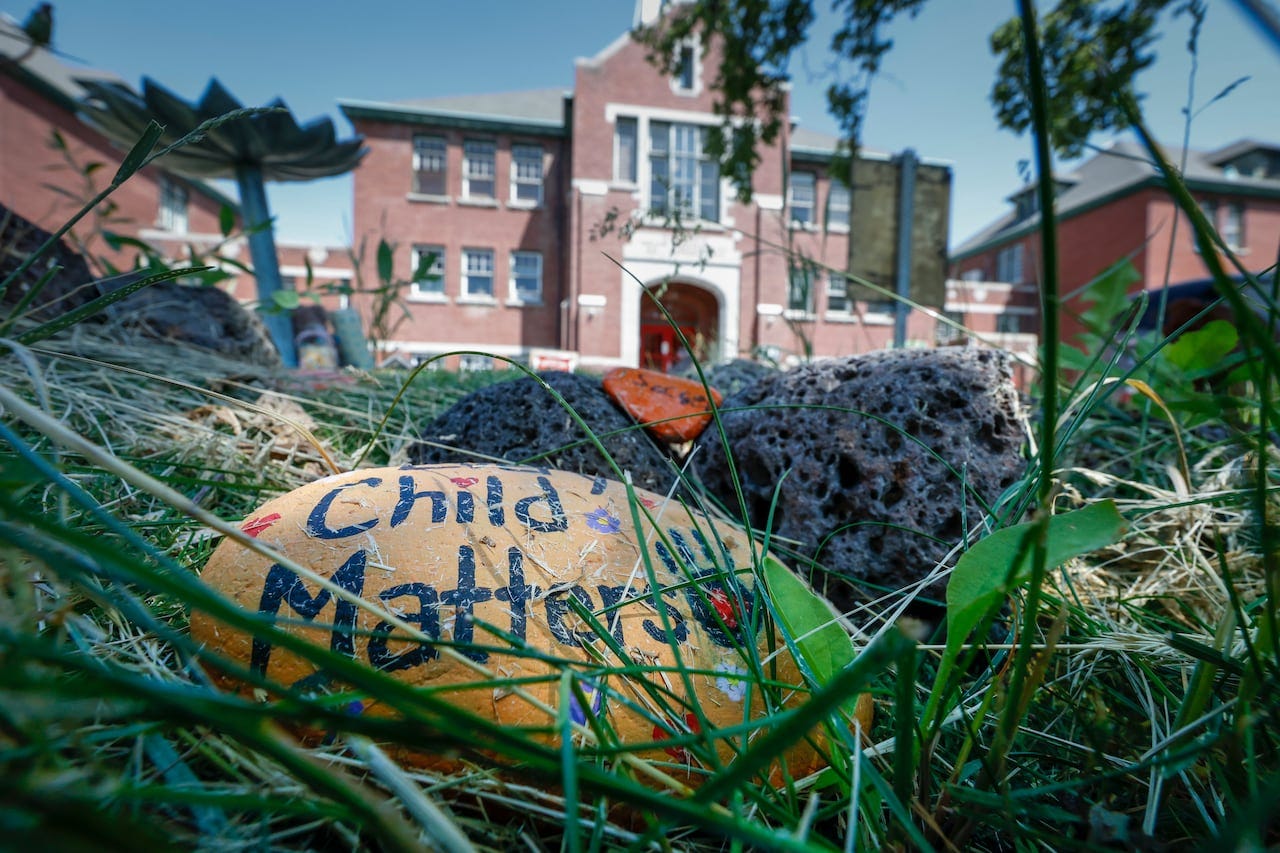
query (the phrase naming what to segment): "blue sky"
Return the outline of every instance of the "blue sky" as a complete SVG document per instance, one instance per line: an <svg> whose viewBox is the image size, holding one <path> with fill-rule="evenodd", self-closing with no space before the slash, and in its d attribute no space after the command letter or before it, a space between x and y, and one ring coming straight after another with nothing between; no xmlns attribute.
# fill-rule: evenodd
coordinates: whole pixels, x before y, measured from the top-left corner
<svg viewBox="0 0 1280 853"><path fill-rule="evenodd" d="M336 107L338 98L384 100L572 86L574 58L594 54L631 26L635 0L371 0L360 5L332 0L227 0L199 5L187 0L55 0L55 46L65 54L117 73L136 86L145 74L187 98L196 98L213 75L250 106L281 95L302 121L329 114L344 137L352 132ZM887 33L896 41L872 90L863 143L894 152L911 146L921 155L951 162L955 173L950 243L956 245L1007 211L1006 197L1019 186L1018 162L1031 157L1031 141L998 128L987 100L996 65L988 47L989 32L1015 12L1012 0L930 0L917 18L897 21ZM1192 124L1191 146L1211 149L1246 136L1280 143L1280 57L1231 2L1210 0L1195 83L1198 107L1240 76L1252 79L1200 114ZM302 185L270 185L269 194L281 240L344 243L350 238L351 182L350 176ZM1191 64L1186 48L1188 20L1164 18L1156 65L1139 79L1149 122L1163 142L1180 145ZM814 0L820 16L807 47L792 60L793 114L806 126L831 134L836 130L825 109L827 46L833 27L828 0ZM0 10L22 20L36 0L0 0Z"/></svg>

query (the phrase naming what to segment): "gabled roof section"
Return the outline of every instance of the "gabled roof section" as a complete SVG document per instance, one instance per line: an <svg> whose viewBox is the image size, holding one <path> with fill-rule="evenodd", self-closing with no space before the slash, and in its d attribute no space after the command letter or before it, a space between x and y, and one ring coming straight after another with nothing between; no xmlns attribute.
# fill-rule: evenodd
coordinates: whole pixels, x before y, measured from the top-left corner
<svg viewBox="0 0 1280 853"><path fill-rule="evenodd" d="M44 48L31 49L30 41L18 23L7 14L0 14L0 71L10 74L68 110L77 111L79 99L86 93L77 80L90 80L124 83L123 79L113 73L83 66L74 66L65 62L53 52Z"/></svg>
<svg viewBox="0 0 1280 853"><path fill-rule="evenodd" d="M1071 182L1069 186L1062 187L1056 198L1055 209L1059 219L1077 215L1144 188L1164 186L1164 179L1149 160L1146 149L1134 142L1118 141L1066 174L1054 176L1056 183ZM1183 178L1191 191L1280 198L1280 179L1255 177L1226 170L1220 163L1228 163L1256 150L1269 150L1276 147L1253 142L1236 143L1214 152L1187 150ZM952 260L960 260L1031 232L1038 228L1041 218L1038 210L1022 217L1016 208L952 250ZM1177 166L1183 159L1183 149L1165 148L1164 156ZM1008 198L1014 201L1027 190L1022 187Z"/></svg>
<svg viewBox="0 0 1280 853"><path fill-rule="evenodd" d="M468 129L515 132L557 136L565 134L564 103L571 93L559 88L485 94L453 96L387 102L345 99L339 101L340 110L350 119L360 118L412 124L427 124Z"/></svg>

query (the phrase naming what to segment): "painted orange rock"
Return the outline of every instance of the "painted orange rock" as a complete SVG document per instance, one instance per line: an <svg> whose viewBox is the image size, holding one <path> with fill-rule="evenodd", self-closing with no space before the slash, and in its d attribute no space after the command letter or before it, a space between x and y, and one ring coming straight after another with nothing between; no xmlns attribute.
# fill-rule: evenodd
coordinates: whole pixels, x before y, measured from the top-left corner
<svg viewBox="0 0 1280 853"><path fill-rule="evenodd" d="M711 420L707 389L699 382L650 370L634 368L616 368L605 375L603 383L604 390L639 423L644 424L656 438L669 443L692 441L707 427ZM723 397L713 389L709 391L718 406Z"/></svg>
<svg viewBox="0 0 1280 853"><path fill-rule="evenodd" d="M565 721L596 729L692 788L709 775L702 763L729 765L769 723L765 716L797 708L808 698L799 666L770 622L752 566L751 545L745 532L652 494L597 477L515 466L410 466L361 470L324 478L268 502L244 520L240 530L319 576L306 577L235 540L222 541L202 572L204 582L283 631L383 672L458 708L556 747ZM268 681L300 691L340 696L351 714L398 717L402 709L335 680L306 655L224 624L196 609L189 620L193 639ZM826 739L817 729L785 752L786 772L799 779L826 766ZM430 752L387 745L393 755L412 765L452 772L465 764L454 751ZM247 696L256 689L228 671L214 677ZM857 712L864 730L871 724L869 696ZM784 767L778 762L767 773L781 785ZM574 748L591 748L578 732ZM633 499L650 511L637 515Z"/></svg>

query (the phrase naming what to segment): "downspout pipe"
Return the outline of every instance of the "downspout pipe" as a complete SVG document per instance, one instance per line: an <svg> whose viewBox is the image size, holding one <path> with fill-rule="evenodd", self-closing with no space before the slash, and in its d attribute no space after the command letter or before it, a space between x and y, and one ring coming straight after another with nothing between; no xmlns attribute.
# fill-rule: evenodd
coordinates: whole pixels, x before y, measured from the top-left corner
<svg viewBox="0 0 1280 853"><path fill-rule="evenodd" d="M911 307L905 300L911 296L911 276L915 188L918 159L913 149L907 148L899 155L900 177L900 191L898 208L896 292L900 299L895 303L894 348L905 348L907 336L907 322Z"/></svg>
<svg viewBox="0 0 1280 853"><path fill-rule="evenodd" d="M274 310L274 294L284 289L280 273L273 228L260 167L252 164L241 164L235 169L245 229L247 233L253 270L257 286L257 295L260 305L268 311L261 316L285 367L294 368L298 366L290 312Z"/></svg>

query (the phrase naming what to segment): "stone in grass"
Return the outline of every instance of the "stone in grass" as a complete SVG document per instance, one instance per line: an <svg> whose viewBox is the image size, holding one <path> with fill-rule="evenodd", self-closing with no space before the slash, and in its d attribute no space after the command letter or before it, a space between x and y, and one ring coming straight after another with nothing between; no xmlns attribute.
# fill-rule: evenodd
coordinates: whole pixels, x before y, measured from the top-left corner
<svg viewBox="0 0 1280 853"><path fill-rule="evenodd" d="M698 437L712 419L707 391L699 382L650 370L635 368L617 368L604 375L603 387L607 394L655 437L661 441L672 444L688 442ZM712 387L710 394L718 406L722 400L721 394Z"/></svg>
<svg viewBox="0 0 1280 853"><path fill-rule="evenodd" d="M799 543L799 550L826 570L812 579L840 609L922 580L984 514L975 493L989 505L1023 473L1024 428L1020 418L1007 355L989 349L947 348L930 350L896 350L810 364L765 377L724 401L722 419L753 525L763 530L777 489L774 533ZM697 474L708 490L729 506L738 506L718 435L709 430L699 438L693 458ZM923 591L928 598L943 601L944 582L934 582ZM743 406L765 406L761 409L732 411ZM919 439L940 458L902 432Z"/></svg>
<svg viewBox="0 0 1280 853"><path fill-rule="evenodd" d="M422 442L409 448L409 459L416 464L481 461L475 454L518 462L540 457L531 463L592 476L616 477L613 471L570 414L533 377L525 376L481 389L465 397L424 427L420 435ZM634 485L664 493L675 479L666 458L646 433L610 400L596 377L549 371L540 377L560 394L584 420L622 469L630 472Z"/></svg>

